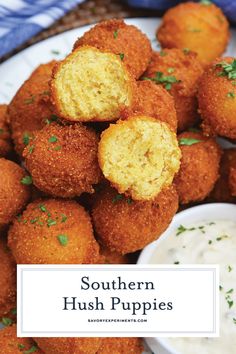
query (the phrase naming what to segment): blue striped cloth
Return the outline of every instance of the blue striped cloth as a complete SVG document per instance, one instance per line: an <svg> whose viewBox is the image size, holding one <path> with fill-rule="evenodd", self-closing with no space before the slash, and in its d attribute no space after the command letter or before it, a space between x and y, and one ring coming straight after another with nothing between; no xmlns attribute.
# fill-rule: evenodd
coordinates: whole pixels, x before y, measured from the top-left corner
<svg viewBox="0 0 236 354"><path fill-rule="evenodd" d="M0 57L8 53L44 29L48 27L70 10L78 4L85 0L0 0Z"/></svg>

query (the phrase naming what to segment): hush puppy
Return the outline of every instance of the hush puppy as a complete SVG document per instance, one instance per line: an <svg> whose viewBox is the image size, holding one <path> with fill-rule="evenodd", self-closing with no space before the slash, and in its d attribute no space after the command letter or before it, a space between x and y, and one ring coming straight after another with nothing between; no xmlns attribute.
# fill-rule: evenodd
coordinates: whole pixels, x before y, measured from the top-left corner
<svg viewBox="0 0 236 354"><path fill-rule="evenodd" d="M3 104L1 105L0 106L0 157L6 157L12 149L12 145L11 140L9 125L9 116L7 113L7 105Z"/></svg>
<svg viewBox="0 0 236 354"><path fill-rule="evenodd" d="M177 48L182 49L187 48L197 53L201 62L205 65L222 55L226 48L229 40L229 24L221 9L214 5L215 4L187 2L176 6L167 11L165 14L161 25L157 32L157 38L163 48Z"/></svg>
<svg viewBox="0 0 236 354"><path fill-rule="evenodd" d="M9 231L8 236L8 243L10 248L17 263L34 264L79 264L96 263L99 257L99 247L93 235L92 225L88 213L77 202L73 201L50 199L48 200L41 200L35 201L29 204L23 214L16 219Z"/></svg>
<svg viewBox="0 0 236 354"><path fill-rule="evenodd" d="M20 156L25 146L28 145L30 140L33 136L34 131L40 130L48 121L56 119L56 117L53 113L53 108L50 102L49 81L51 78L52 72L55 62L52 62L40 65L31 75L27 81L21 86L9 105L8 109L10 118L10 122L15 148Z"/></svg>
<svg viewBox="0 0 236 354"><path fill-rule="evenodd" d="M141 76L146 69L151 57L152 50L150 42L146 35L143 33L136 27L132 25L127 25L122 19L110 19L102 22L96 25L75 42L74 48L84 45L92 46L102 50L107 50L121 57L131 74L137 79Z"/></svg>
<svg viewBox="0 0 236 354"><path fill-rule="evenodd" d="M120 193L124 193L136 200L150 200L155 198L161 190L171 184L175 174L178 170L180 165L180 151L175 133L171 130L167 124L150 117L144 116L135 116L112 125L102 133L98 151L98 155L99 163L104 175Z"/></svg>
<svg viewBox="0 0 236 354"><path fill-rule="evenodd" d="M119 253L112 251L103 246L101 246L100 249L100 258L99 263L104 264L127 264L129 263L129 259L127 255L123 255Z"/></svg>
<svg viewBox="0 0 236 354"><path fill-rule="evenodd" d="M97 353L98 354L112 354L141 354L143 351L142 339L140 338L134 338L130 337L132 338L102 338L102 344Z"/></svg>
<svg viewBox="0 0 236 354"><path fill-rule="evenodd" d="M236 64L236 59L229 57L221 59L218 59L205 71L200 80L199 85L198 100L200 113L203 120L202 126L203 130L206 135L218 135L232 139L236 139Z"/></svg>
<svg viewBox="0 0 236 354"><path fill-rule="evenodd" d="M16 330L16 325L11 325L13 326L5 327L4 329L0 330L0 352L3 354L24 354L29 353L40 354L44 354L42 350L37 347L36 343L30 338L23 338L17 337Z"/></svg>
<svg viewBox="0 0 236 354"><path fill-rule="evenodd" d="M46 354L97 354L99 348L101 344L102 339L94 337L94 338L39 338L34 338L34 339L38 345L43 351Z"/></svg>
<svg viewBox="0 0 236 354"><path fill-rule="evenodd" d="M36 133L34 138L25 149L23 155L25 159L26 166L32 177L35 185L42 191L53 196L62 197L71 197L78 196L84 192L93 193L93 184L97 184L101 178L101 172L99 167L97 158L98 140L96 133L91 129L80 124L76 124L68 126L61 126L57 124L51 124Z"/></svg>
<svg viewBox="0 0 236 354"><path fill-rule="evenodd" d="M51 83L51 87L52 97L57 113L68 121L111 121L119 118L123 109L128 108L132 105L135 93L136 85L135 81L127 69L120 56L115 54L99 50L97 48L89 46L81 46L76 49L63 60L55 66Z"/></svg>
<svg viewBox="0 0 236 354"><path fill-rule="evenodd" d="M185 132L178 136L179 143L181 148L182 156L180 169L174 181L179 196L180 204L187 204L191 202L199 202L206 198L212 190L219 176L219 169L221 154L221 149L214 139L206 138L201 133Z"/></svg>
<svg viewBox="0 0 236 354"><path fill-rule="evenodd" d="M11 316L16 306L16 265L12 255L11 255L10 251L7 246L7 243L3 235L0 235L0 322L1 318Z"/></svg>
<svg viewBox="0 0 236 354"><path fill-rule="evenodd" d="M26 172L17 164L4 158L0 158L0 169L1 173L0 184L0 226L5 225L11 222L16 215L21 211L29 199L30 197L30 188L29 184L31 183L29 176L26 176Z"/></svg>
<svg viewBox="0 0 236 354"><path fill-rule="evenodd" d="M195 53L178 49L166 49L160 52L154 52L150 63L144 76L145 79L149 78L150 79L157 84L164 86L174 98L175 106L177 114L178 128L179 132L191 127L198 120L197 109L197 88L199 79L203 72L203 69Z"/></svg>
<svg viewBox="0 0 236 354"><path fill-rule="evenodd" d="M145 202L143 201L134 201L120 194L114 189L107 187L98 194L92 209L92 218L94 227L99 240L103 245L111 251L123 254L134 252L141 249L151 242L157 239L165 230L169 225L178 208L178 196L175 188L171 186L160 192L158 196L152 201Z"/></svg>

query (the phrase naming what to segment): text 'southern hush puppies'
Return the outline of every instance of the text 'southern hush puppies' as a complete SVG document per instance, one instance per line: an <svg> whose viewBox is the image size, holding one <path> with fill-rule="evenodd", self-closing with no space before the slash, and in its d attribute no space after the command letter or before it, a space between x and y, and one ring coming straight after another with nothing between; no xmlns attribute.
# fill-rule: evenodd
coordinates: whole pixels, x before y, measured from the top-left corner
<svg viewBox="0 0 236 354"><path fill-rule="evenodd" d="M40 130L48 122L57 118L53 113L53 108L50 101L49 80L51 79L52 69L55 64L55 60L49 63L40 65L23 84L19 89L13 98L8 107L13 140L17 153L21 155L24 148L29 142L33 135L34 131Z"/></svg>
<svg viewBox="0 0 236 354"><path fill-rule="evenodd" d="M1 175L0 182L0 226L5 225L11 222L16 215L21 211L29 199L30 197L30 189L29 184L31 183L31 179L27 174L20 166L13 162L4 158L0 158L0 171Z"/></svg>
<svg viewBox="0 0 236 354"><path fill-rule="evenodd" d="M236 139L236 59L230 57L218 59L208 67L200 79L198 95L199 109L201 116L203 120L202 125L203 130L206 135L218 135L232 139Z"/></svg>
<svg viewBox="0 0 236 354"><path fill-rule="evenodd" d="M214 139L205 137L200 133L186 132L178 135L179 144L181 148L182 154L180 170L176 176L174 181L179 197L180 203L184 204L201 201L207 197L213 189L216 182L219 176L219 170L221 154L221 149Z"/></svg>
<svg viewBox="0 0 236 354"><path fill-rule="evenodd" d="M171 130L167 124L150 117L144 116L135 116L123 121L121 120L115 124L111 124L109 128L102 133L98 151L99 164L102 170L104 175L120 193L124 193L136 200L151 200L155 198L161 190L171 184L175 174L178 170L180 165L180 151L175 133Z"/></svg>
<svg viewBox="0 0 236 354"><path fill-rule="evenodd" d="M74 46L74 49L83 45L87 45L95 47L102 50L107 50L117 55L120 55L123 61L132 75L137 79L141 76L146 69L151 57L152 50L150 42L146 35L143 33L136 27L132 25L128 25L121 19L110 19L102 22L96 25L77 40Z"/></svg>
<svg viewBox="0 0 236 354"><path fill-rule="evenodd" d="M7 112L7 105L3 104L0 104L0 157L5 157L12 151L12 147L10 131L9 126L9 115Z"/></svg>
<svg viewBox="0 0 236 354"><path fill-rule="evenodd" d="M16 219L9 231L8 236L8 243L17 263L34 264L81 264L96 263L99 258L99 246L94 237L90 218L84 208L74 201L50 199L46 200L41 199L33 202L29 204L23 214Z"/></svg>
<svg viewBox="0 0 236 354"><path fill-rule="evenodd" d="M57 124L51 124L36 133L34 138L25 149L23 155L25 158L26 166L32 177L35 185L42 191L53 196L62 197L73 197L78 196L84 192L93 193L93 185L99 182L102 175L98 163L97 155L98 145L98 138L95 132L91 129L80 124L76 124L68 126L61 126Z"/></svg>
<svg viewBox="0 0 236 354"><path fill-rule="evenodd" d="M223 54L227 46L229 39L229 24L221 9L210 3L201 3L187 2L172 8L166 12L163 18L163 22L157 32L157 37L163 48L177 48L182 49L187 48L197 53L201 62L205 65L216 59Z"/></svg>
<svg viewBox="0 0 236 354"><path fill-rule="evenodd" d="M0 322L3 317L6 317L14 315L14 311L16 307L16 265L12 255L7 247L7 243L4 237L0 233Z"/></svg>
<svg viewBox="0 0 236 354"><path fill-rule="evenodd" d="M142 339L140 338L134 338L130 337L132 338L102 338L102 344L97 353L98 354L112 354L141 354L143 351Z"/></svg>
<svg viewBox="0 0 236 354"><path fill-rule="evenodd" d="M124 112L124 118L130 115L144 115L156 118L161 121L168 123L171 128L175 131L177 130L177 118L175 106L173 98L161 85L157 85L149 80L143 80L141 81L137 81L137 92L134 104L130 112Z"/></svg>
<svg viewBox="0 0 236 354"><path fill-rule="evenodd" d="M196 53L184 50L176 49L165 49L160 52L154 52L150 63L144 76L145 79L149 78L155 83L163 86L173 96L177 113L178 131L182 131L192 126L198 120L197 107L197 91L199 79L203 72L202 66L197 58Z"/></svg>
<svg viewBox="0 0 236 354"><path fill-rule="evenodd" d="M42 349L45 354L97 354L99 348L101 344L102 338L98 338L96 337L92 338L88 338L83 338L33 338L41 349Z"/></svg>
<svg viewBox="0 0 236 354"><path fill-rule="evenodd" d="M170 186L162 191L153 201L135 201L122 195L118 194L116 190L108 186L98 194L92 209L92 217L94 228L100 242L109 250L124 254L134 252L141 249L151 242L158 238L165 230L169 225L178 208L178 196L174 187Z"/></svg>
<svg viewBox="0 0 236 354"><path fill-rule="evenodd" d="M51 83L51 87L52 97L57 113L68 121L110 121L118 119L123 109L129 108L133 103L136 87L136 82L129 72L119 55L104 51L98 50L97 48L89 46L81 46L76 49L63 60L55 66Z"/></svg>

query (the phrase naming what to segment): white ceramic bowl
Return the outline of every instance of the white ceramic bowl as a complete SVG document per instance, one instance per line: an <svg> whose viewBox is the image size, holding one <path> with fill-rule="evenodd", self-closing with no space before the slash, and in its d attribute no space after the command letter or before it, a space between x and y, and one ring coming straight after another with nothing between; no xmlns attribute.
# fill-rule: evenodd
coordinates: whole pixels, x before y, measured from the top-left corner
<svg viewBox="0 0 236 354"><path fill-rule="evenodd" d="M199 222L203 220L210 220L215 219L219 220L226 219L236 221L236 205L232 204L224 203L211 203L193 207L180 212L174 217L169 227L161 236L157 241L155 241L144 248L140 255L137 264L150 264L153 255L157 247L161 247L161 242L165 239L172 235L178 226L182 224ZM152 350L156 354L182 354L178 352L168 344L165 338L160 338L156 337L154 338L147 338L146 341L148 345Z"/></svg>

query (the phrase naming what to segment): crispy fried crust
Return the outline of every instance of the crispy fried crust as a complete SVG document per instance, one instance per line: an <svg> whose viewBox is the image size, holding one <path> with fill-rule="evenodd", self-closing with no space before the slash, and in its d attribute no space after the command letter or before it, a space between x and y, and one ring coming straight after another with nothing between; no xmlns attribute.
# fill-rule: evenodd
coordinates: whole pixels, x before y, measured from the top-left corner
<svg viewBox="0 0 236 354"><path fill-rule="evenodd" d="M174 181L177 191L179 195L180 203L185 204L192 202L197 202L206 198L212 190L219 176L219 168L221 155L221 151L220 147L215 140L204 137L201 133L186 132L179 135L178 138L180 144L185 140L195 139L201 141L189 146L185 145L181 145L182 156L180 169Z"/></svg>
<svg viewBox="0 0 236 354"><path fill-rule="evenodd" d="M22 178L26 176L26 172L17 164L4 158L0 158L0 169L1 173L0 184L0 225L7 224L12 221L15 216L21 211L29 199L30 197L30 187L21 183Z"/></svg>
<svg viewBox="0 0 236 354"><path fill-rule="evenodd" d="M7 106L6 104L2 104L1 106L0 104L0 157L5 157L11 152L12 148L11 138L9 126L9 116L7 113Z"/></svg>
<svg viewBox="0 0 236 354"><path fill-rule="evenodd" d="M129 354L141 354L143 351L142 339L140 338L134 338L130 337L132 338L103 338L102 340L102 344L97 353L98 354Z"/></svg>
<svg viewBox="0 0 236 354"><path fill-rule="evenodd" d="M34 338L39 347L43 350L45 354L96 354L101 344L102 339L94 337L95 338Z"/></svg>
<svg viewBox="0 0 236 354"><path fill-rule="evenodd" d="M106 51L98 50L97 48L89 46L81 46L76 49L63 60L54 67L51 83L51 90L53 103L58 114L67 120L72 121L110 121L118 119L122 111L132 106L136 90L136 83L134 79L127 69L120 56Z"/></svg>
<svg viewBox="0 0 236 354"><path fill-rule="evenodd" d="M112 251L124 254L134 252L141 249L151 242L158 238L165 230L168 226L176 212L178 208L178 196L175 188L171 186L160 193L153 201L147 202L133 201L129 198L117 194L116 190L108 187L98 193L92 211L92 218L94 227L99 239L103 245Z"/></svg>
<svg viewBox="0 0 236 354"><path fill-rule="evenodd" d="M182 49L187 48L198 53L199 58L204 65L209 63L219 56L221 56L225 50L229 40L229 24L221 9L213 4L207 5L192 2L188 2L176 6L167 11L163 18L163 21L157 32L157 37L163 48L177 48Z"/></svg>
<svg viewBox="0 0 236 354"><path fill-rule="evenodd" d="M233 84L235 80L231 80L224 76L219 76L222 71L222 67L215 66L218 64L224 62L231 63L235 58L227 57L228 58L218 59L208 67L202 76L199 83L198 99L199 105L199 111L203 120L202 125L203 130L206 135L219 135L236 140L236 86Z"/></svg>
<svg viewBox="0 0 236 354"><path fill-rule="evenodd" d="M178 123L178 131L182 131L193 125L198 120L197 111L197 100L196 96L197 92L198 81L203 72L203 69L195 53L183 51L179 49L166 49L160 52L154 52L150 63L144 76L150 78L154 78L157 72L161 72L165 76L174 77L177 81L180 80L180 82L173 83L169 91L174 99Z"/></svg>
<svg viewBox="0 0 236 354"><path fill-rule="evenodd" d="M34 264L77 264L96 263L99 257L99 247L94 237L90 217L80 205L74 201L49 199L47 200L38 200L29 204L23 214L15 220L9 231L8 238L8 243L17 262L17 263Z"/></svg>
<svg viewBox="0 0 236 354"><path fill-rule="evenodd" d="M23 155L26 159L26 166L32 176L35 185L42 191L53 196L62 197L71 197L78 196L84 192L93 193L93 184L97 184L100 180L102 175L97 160L98 138L95 132L91 129L80 124L76 124L68 126L62 126L55 124L51 124L35 134L35 137L25 149Z"/></svg>
<svg viewBox="0 0 236 354"><path fill-rule="evenodd" d="M131 74L137 79L141 76L146 69L151 57L151 46L150 42L145 34L141 32L138 28L132 25L127 25L122 19L110 19L112 20L103 21L96 25L75 42L74 49L84 45L90 45L102 50L108 50L117 55L124 54L124 58L123 60Z"/></svg>

